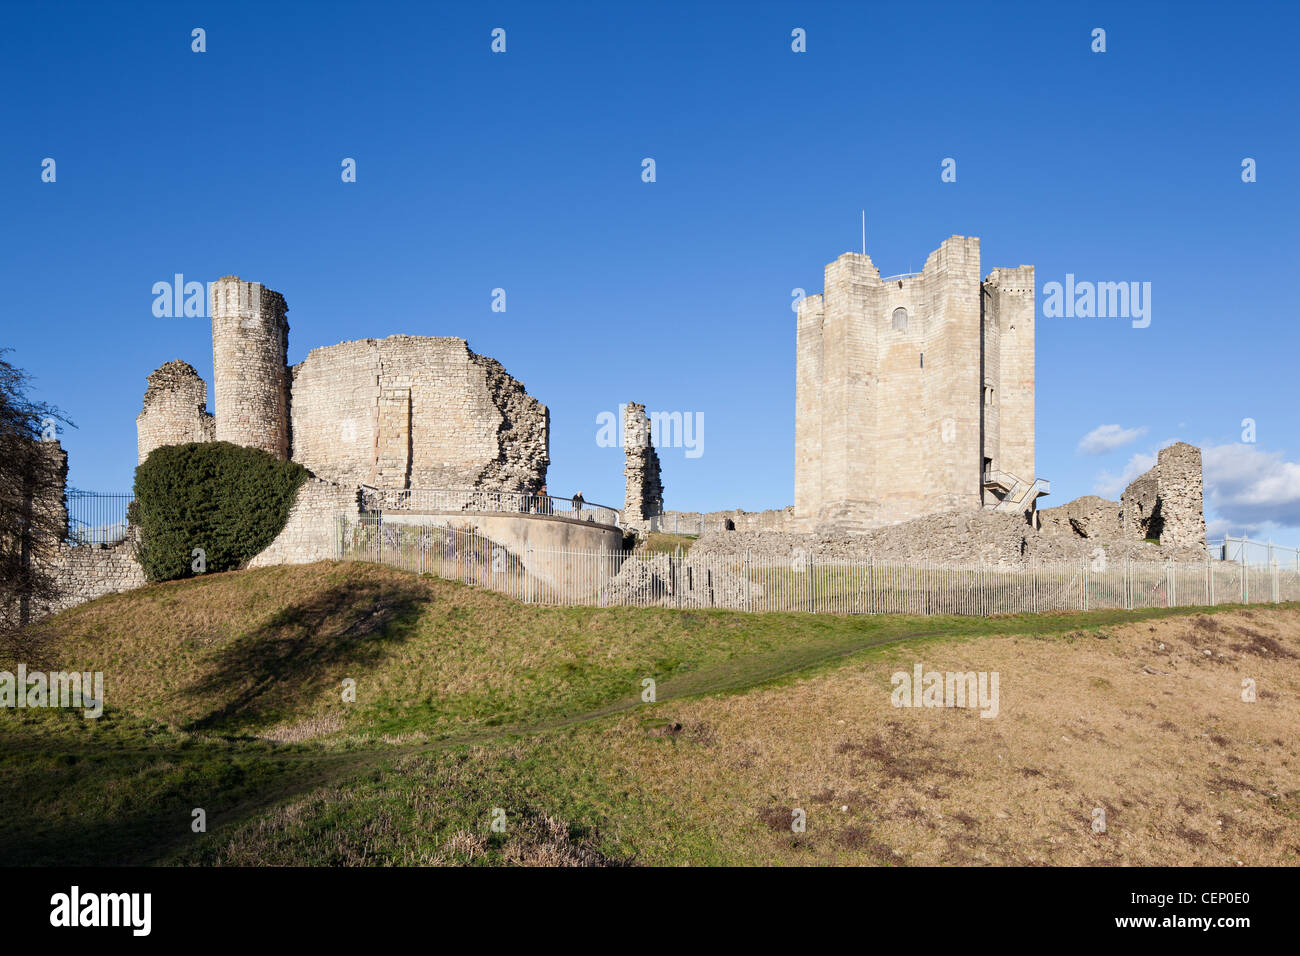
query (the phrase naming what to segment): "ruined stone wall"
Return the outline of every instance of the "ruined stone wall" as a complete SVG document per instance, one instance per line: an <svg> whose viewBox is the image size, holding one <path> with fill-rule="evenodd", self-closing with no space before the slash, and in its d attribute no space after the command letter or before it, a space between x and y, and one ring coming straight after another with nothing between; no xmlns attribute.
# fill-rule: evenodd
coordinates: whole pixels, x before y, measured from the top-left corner
<svg viewBox="0 0 1300 956"><path fill-rule="evenodd" d="M143 463L151 451L162 446L215 440L215 419L207 411L207 385L192 366L180 360L174 360L166 363L148 376L142 411L137 418L138 463Z"/></svg>
<svg viewBox="0 0 1300 956"><path fill-rule="evenodd" d="M985 510L939 513L864 532L851 532L825 526L815 532L743 531L708 531L689 549L692 557L724 556L786 561L801 551L827 563L837 560L874 561L921 568L927 563L950 566L1020 569L1036 565L1094 563L1101 554L1108 561L1206 563L1207 557L1204 547L1176 547L1123 539L1114 534L1085 539L1071 533L1033 529L1023 515Z"/></svg>
<svg viewBox="0 0 1300 956"><path fill-rule="evenodd" d="M1180 442L1160 450L1157 464L1163 526L1161 534L1161 545L1176 547L1205 546L1207 541L1203 507L1203 471L1201 449L1186 443Z"/></svg>
<svg viewBox="0 0 1300 956"><path fill-rule="evenodd" d="M1129 485L1123 493L1120 504L1122 532L1125 538L1134 539L1158 538L1162 545L1172 547L1204 547L1206 543L1206 529L1203 510L1203 483L1201 449L1183 442L1179 442L1158 451L1157 465Z"/></svg>
<svg viewBox="0 0 1300 956"><path fill-rule="evenodd" d="M727 530L744 531L798 531L794 506L785 508L758 512L748 512L739 509L725 510L704 513L669 510L664 512L654 524L652 529L666 533L696 534Z"/></svg>
<svg viewBox="0 0 1300 956"><path fill-rule="evenodd" d="M624 407L625 477L625 501L622 519L625 526L639 527L649 518L661 514L663 507L663 490L659 458L653 445L649 419L644 405L630 402Z"/></svg>
<svg viewBox="0 0 1300 956"><path fill-rule="evenodd" d="M118 593L144 586L146 582L144 570L134 556L135 541L131 537L111 547L60 545L57 558L56 575L60 590L60 597L47 612L52 613L72 608L108 594Z"/></svg>
<svg viewBox="0 0 1300 956"><path fill-rule="evenodd" d="M402 336L366 339L313 350L291 373L292 457L324 479L393 488L484 488L536 492L544 482L549 461L549 413L497 361L472 353L464 339Z"/></svg>
<svg viewBox="0 0 1300 956"><path fill-rule="evenodd" d="M284 459L289 457L289 403L287 359L288 330L287 307L283 296L254 282L243 282L236 276L225 276L211 286L211 306L214 373L215 440L260 448Z"/></svg>
<svg viewBox="0 0 1300 956"><path fill-rule="evenodd" d="M1082 538L1114 538L1120 535L1120 503L1096 496L1083 496L1060 506L1038 511L1041 529L1045 532L1070 534Z"/></svg>
<svg viewBox="0 0 1300 956"><path fill-rule="evenodd" d="M339 515L357 517L360 513L358 489L312 478L300 486L285 526L270 545L247 563L250 568L280 564L297 564L334 559ZM43 613L52 613L71 608L103 596L142 587L147 583L144 571L135 556L135 534L112 547L60 545L54 563L54 571L61 592L58 601Z"/></svg>
<svg viewBox="0 0 1300 956"><path fill-rule="evenodd" d="M279 564L300 564L335 558L339 516L347 516L354 519L360 514L359 489L354 486L344 486L318 479L309 479L300 485L285 526L270 545L248 562L248 567L261 567Z"/></svg>
<svg viewBox="0 0 1300 956"><path fill-rule="evenodd" d="M1159 537L1161 522L1159 504L1158 482L1155 467L1129 484L1122 495L1120 517L1123 536L1128 539L1139 540Z"/></svg>
<svg viewBox="0 0 1300 956"><path fill-rule="evenodd" d="M52 553L67 533L69 518L66 497L68 466L67 452L57 439L42 440L36 445L46 458L44 464L49 470L36 481L50 490L49 494L31 497L32 510L41 517L43 526L60 529L60 541L46 543L45 551Z"/></svg>
<svg viewBox="0 0 1300 956"><path fill-rule="evenodd" d="M471 351L466 347L472 363L483 376L492 413L501 417L496 436L496 457L490 460L475 486L506 490L537 491L545 484L549 460L549 409L527 394L524 384L511 376L498 361Z"/></svg>
<svg viewBox="0 0 1300 956"><path fill-rule="evenodd" d="M939 511L980 508L982 497L984 347L978 238L953 236L929 256L921 274L884 280L868 256L848 252L826 267L824 293L801 301L797 326L795 512L801 524L824 523L851 530L876 527ZM1000 308L1005 297L1006 321L1019 323L1024 309L1033 310L1032 272L1012 270L1016 281L993 293ZM1029 428L1028 447L1032 459L1032 374L1026 379L1021 364L1026 353L1032 369L1032 337L1020 337L1011 369L1019 394L1027 385L1030 395L1028 416L1018 405L1011 428ZM995 380L1002 370L1001 359L988 373Z"/></svg>

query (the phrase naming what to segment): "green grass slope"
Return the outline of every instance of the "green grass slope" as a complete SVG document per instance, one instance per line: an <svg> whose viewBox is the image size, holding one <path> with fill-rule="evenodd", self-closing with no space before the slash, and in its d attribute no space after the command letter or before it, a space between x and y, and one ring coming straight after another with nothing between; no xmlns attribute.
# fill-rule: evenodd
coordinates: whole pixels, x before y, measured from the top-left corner
<svg viewBox="0 0 1300 956"><path fill-rule="evenodd" d="M589 863L763 860L718 850L717 837L672 836L673 796L601 762L618 732L672 743L677 733L664 706L703 695L740 694L827 672L903 641L951 643L990 634L1075 635L1122 623L1191 613L1188 609L1000 618L869 618L623 608L548 608L522 605L498 594L375 565L328 563L207 575L104 598L49 619L18 644L0 648L0 669L103 671L106 714L96 721L63 711L5 711L0 717L0 798L10 810L0 821L0 855L10 863ZM499 807L509 807L511 825L503 835L486 825ZM645 679L655 681L657 702L642 700ZM207 833L192 828L196 809L207 815ZM355 703L344 699L345 682L355 682Z"/></svg>

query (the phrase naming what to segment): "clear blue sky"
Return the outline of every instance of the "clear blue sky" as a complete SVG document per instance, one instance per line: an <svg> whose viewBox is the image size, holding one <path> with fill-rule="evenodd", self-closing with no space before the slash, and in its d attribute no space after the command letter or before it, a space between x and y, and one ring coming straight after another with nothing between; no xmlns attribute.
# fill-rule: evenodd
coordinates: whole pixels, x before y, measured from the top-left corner
<svg viewBox="0 0 1300 956"><path fill-rule="evenodd" d="M867 209L868 251L884 275L912 270L950 234L981 236L984 268L1034 263L1040 289L1055 278L1152 282L1152 325L1136 330L1124 319L1040 319L1037 346L1038 473L1054 482L1049 505L1109 487L1171 438L1206 445L1213 527L1300 535L1300 425L1295 414L1297 209L1297 13L1294 4L432 4L54 4L9 6L0 35L4 311L2 344L79 427L64 435L76 487L129 490L145 375L168 359L183 358L212 380L206 320L153 317L151 286L178 273L203 282L231 272L282 291L290 304L290 362L322 344L397 333L464 336L475 350L498 359L552 410L550 489L621 504L622 450L596 446L596 415L629 400L705 416L704 455L662 449L668 508L760 510L790 504L793 484L794 288L820 291L824 264L859 245L859 209ZM1081 454L1080 440L1103 424L1138 433L1102 454ZM1256 420L1257 444L1240 445L1243 417ZM206 29L207 53L191 53L191 28ZM489 51L494 27L507 29L507 53ZM341 182L342 158L357 159L358 182ZM957 159L957 183L940 182L943 158ZM1257 160L1258 182L1241 182L1242 158ZM642 158L656 159L657 183L641 182ZM57 182L41 182L42 158L57 160ZM807 53L791 52L793 28L807 30ZM1091 52L1093 28L1106 29L1107 52ZM490 311L495 287L507 290L507 312Z"/></svg>

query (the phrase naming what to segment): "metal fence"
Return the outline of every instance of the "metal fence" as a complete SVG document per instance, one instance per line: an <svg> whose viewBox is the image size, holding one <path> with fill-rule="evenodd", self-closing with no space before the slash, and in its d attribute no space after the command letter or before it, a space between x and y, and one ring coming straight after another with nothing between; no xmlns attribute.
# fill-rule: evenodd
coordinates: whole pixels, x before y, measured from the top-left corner
<svg viewBox="0 0 1300 956"><path fill-rule="evenodd" d="M73 546L96 545L114 545L125 539L128 533L127 511L135 496L130 493L100 493L69 489L66 494L68 521L67 542Z"/></svg>
<svg viewBox="0 0 1300 956"><path fill-rule="evenodd" d="M1209 551L1212 558L1246 564L1257 567L1270 567L1276 563L1281 567L1300 570L1300 549L1276 545L1271 541L1262 542L1251 540L1246 537L1228 537L1209 543Z"/></svg>
<svg viewBox="0 0 1300 956"><path fill-rule="evenodd" d="M388 511L414 513L480 512L558 516L612 526L618 526L619 510L582 500L530 493L473 489L468 490L424 489L382 489L362 486L362 506L367 512L380 513Z"/></svg>
<svg viewBox="0 0 1300 956"><path fill-rule="evenodd" d="M985 615L1014 613L1300 601L1300 570L1209 560L1199 563L1095 562L1037 565L1022 569L835 559L822 562L813 555L794 560L747 555L738 557L545 550L513 552L472 531L340 518L336 554L341 559L375 561L499 591L524 602L550 605L645 606L846 614Z"/></svg>

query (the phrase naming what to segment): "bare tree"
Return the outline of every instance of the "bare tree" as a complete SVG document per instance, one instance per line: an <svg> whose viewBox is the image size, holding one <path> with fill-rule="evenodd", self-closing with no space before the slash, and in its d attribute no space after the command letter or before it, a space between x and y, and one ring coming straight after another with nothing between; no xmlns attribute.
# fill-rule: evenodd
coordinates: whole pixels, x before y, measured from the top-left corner
<svg viewBox="0 0 1300 956"><path fill-rule="evenodd" d="M53 564L68 527L65 501L66 457L57 439L57 423L71 424L54 406L29 399L30 376L4 359L10 349L0 349L0 632L12 632L27 625L57 598L58 586Z"/></svg>

